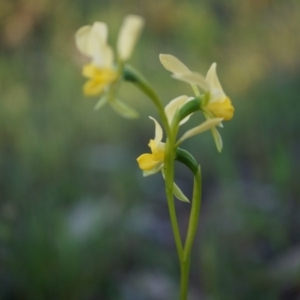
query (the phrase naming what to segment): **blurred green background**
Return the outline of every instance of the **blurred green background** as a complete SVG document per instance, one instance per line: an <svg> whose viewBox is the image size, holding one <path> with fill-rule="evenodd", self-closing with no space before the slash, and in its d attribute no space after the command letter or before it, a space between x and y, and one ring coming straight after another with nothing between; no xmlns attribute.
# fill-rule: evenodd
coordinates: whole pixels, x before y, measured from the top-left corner
<svg viewBox="0 0 300 300"><path fill-rule="evenodd" d="M33 0L0 0L0 300L39 299L167 300L177 299L179 271L176 252L169 220L161 175L143 178L135 160L140 154L148 151L147 143L154 134L153 122L148 117L157 115L149 100L128 82L123 84L120 93L122 99L139 110L142 118L132 121L124 120L107 107L95 112L93 108L97 99L83 98L81 69L85 61L74 46L74 34L79 27L101 19L109 25L111 45L115 45L118 29L124 16L129 13L141 14L146 20L145 28L131 61L151 82L165 103L182 94L193 94L188 85L174 81L159 63L158 53L169 53L177 56L194 70L205 74L212 62L218 62L218 75L225 91L231 98L236 110L234 118L221 129L224 145L223 152L219 155L209 132L185 142L185 146L201 163L203 175L203 203L199 228L192 256L190 300L247 299L300 299L300 187L299 183L300 121L300 1L261 0L243 1L234 0L188 1L162 0L143 1ZM177 165L176 181L189 196L191 192L191 177L187 169ZM185 232L189 214L189 204L176 203L181 229Z"/></svg>

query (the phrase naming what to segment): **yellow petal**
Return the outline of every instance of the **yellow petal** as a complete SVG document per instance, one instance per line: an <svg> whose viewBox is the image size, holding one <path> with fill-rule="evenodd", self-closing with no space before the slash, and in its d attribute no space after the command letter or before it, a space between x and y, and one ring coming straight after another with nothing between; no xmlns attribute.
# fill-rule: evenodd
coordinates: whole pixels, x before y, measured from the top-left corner
<svg viewBox="0 0 300 300"><path fill-rule="evenodd" d="M149 144L147 145L151 148L152 156L153 154L153 159L157 161L162 161L164 160L165 148L165 143L160 142L158 143L154 140L150 140Z"/></svg>
<svg viewBox="0 0 300 300"><path fill-rule="evenodd" d="M83 70L83 74L86 78L87 77L91 79L85 83L84 88L84 94L87 96L92 96L100 94L104 89L107 86L113 82L117 79L119 75L118 74L115 70L107 69L100 69L94 65L93 64L89 64L84 66Z"/></svg>
<svg viewBox="0 0 300 300"><path fill-rule="evenodd" d="M155 125L155 137L154 139L156 143L162 142L161 141L163 137L163 131L160 125L153 117L149 117L150 119L154 121Z"/></svg>
<svg viewBox="0 0 300 300"><path fill-rule="evenodd" d="M140 169L144 170L145 171L149 171L155 168L160 162L153 159L153 158L152 154L143 154L137 158L137 161L139 165Z"/></svg>
<svg viewBox="0 0 300 300"><path fill-rule="evenodd" d="M117 45L118 53L121 60L124 61L128 60L130 57L134 47L139 37L144 24L144 20L142 17L135 15L128 15L124 20L119 33Z"/></svg>
<svg viewBox="0 0 300 300"><path fill-rule="evenodd" d="M85 83L83 87L83 91L85 96L94 96L98 95L102 93L106 85L107 84L103 84L103 82L93 79L90 79Z"/></svg>
<svg viewBox="0 0 300 300"><path fill-rule="evenodd" d="M88 78L92 78L97 76L98 74L99 76L100 71L98 67L97 67L93 64L86 64L88 65L84 65L82 73L82 75Z"/></svg>
<svg viewBox="0 0 300 300"><path fill-rule="evenodd" d="M172 55L166 54L160 54L159 57L160 61L166 70L167 70L173 73L173 74L188 73L190 72L189 68L179 60L179 59Z"/></svg>
<svg viewBox="0 0 300 300"><path fill-rule="evenodd" d="M213 114L215 117L222 118L227 121L228 120L230 120L233 116L234 112L234 108L229 98L227 96L224 101L221 102L217 101L213 102L209 102L204 108Z"/></svg>

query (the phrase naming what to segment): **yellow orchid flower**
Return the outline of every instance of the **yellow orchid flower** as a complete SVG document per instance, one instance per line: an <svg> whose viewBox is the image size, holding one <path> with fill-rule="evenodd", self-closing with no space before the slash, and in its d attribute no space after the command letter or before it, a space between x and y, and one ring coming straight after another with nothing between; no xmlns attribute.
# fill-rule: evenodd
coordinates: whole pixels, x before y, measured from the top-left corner
<svg viewBox="0 0 300 300"><path fill-rule="evenodd" d="M84 96L95 96L105 94L96 105L95 109L98 109L108 102L111 104L112 108L125 117L131 118L136 117L137 113L121 101L115 98L116 86L122 75L123 69L123 65L130 57L145 21L141 17L134 15L128 15L124 20L119 33L117 44L117 51L118 61L117 66L114 61L114 53L112 49L107 43L108 29L106 24L102 22L96 22L91 26L87 25L80 28L75 35L76 46L81 53L91 59L90 63L86 64L83 68L83 76L87 77L88 81L84 85L83 90Z"/></svg>
<svg viewBox="0 0 300 300"><path fill-rule="evenodd" d="M150 117L149 118L154 121L155 125L155 135L154 139L151 139L148 145L150 148L152 153L151 154L149 153L143 154L137 158L137 163L138 161L139 166L144 172L143 171L144 176L146 176L154 174L160 171L163 167L165 151L165 143L162 142L163 136L163 131L160 125L154 118Z"/></svg>
<svg viewBox="0 0 300 300"><path fill-rule="evenodd" d="M197 87L197 86L208 95L207 100L203 102L201 108L203 111L205 116L208 120L212 118L221 118L226 121L231 119L233 117L234 109L231 103L231 101L224 92L218 78L216 71L216 63L213 63L207 73L206 77L198 73L192 71L176 57L168 54L160 54L160 60L163 66L169 71L173 73L173 77L191 84L193 89L196 96L201 95ZM219 133L215 127L211 128L211 129L218 151L221 151L222 147L222 141L221 137ZM222 127L222 123L218 125Z"/></svg>
<svg viewBox="0 0 300 300"><path fill-rule="evenodd" d="M155 136L154 140L150 140L148 146L150 147L152 154L144 154L140 156L137 160L140 168L144 171L144 176L146 176L154 174L161 170L163 166L164 159L165 143L162 142L163 134L162 129L160 125L153 117L148 117L155 122ZM169 103L165 108L165 112L170 125L176 112L178 110L187 102L191 99L187 96L183 95L176 98L169 102ZM180 122L180 125L184 123L188 120L189 116Z"/></svg>
<svg viewBox="0 0 300 300"><path fill-rule="evenodd" d="M152 175L162 171L163 177L164 175L163 170L165 154L165 148L166 144L162 142L163 136L163 131L160 125L153 117L148 117L155 122L155 135L154 139L151 139L148 145L151 149L151 153L147 153L140 155L137 159L138 164L141 170L143 170L143 175L146 176ZM223 120L220 118L214 118L204 122L200 125L188 131L180 138L176 144L177 146L184 141L184 140L211 128L219 124ZM185 104L192 99L187 96L183 95L174 99L165 107L165 112L170 125L177 111ZM178 199L182 201L189 202L189 201L177 185L174 182L174 194ZM180 125L184 123L188 120L190 116L188 116L180 122Z"/></svg>

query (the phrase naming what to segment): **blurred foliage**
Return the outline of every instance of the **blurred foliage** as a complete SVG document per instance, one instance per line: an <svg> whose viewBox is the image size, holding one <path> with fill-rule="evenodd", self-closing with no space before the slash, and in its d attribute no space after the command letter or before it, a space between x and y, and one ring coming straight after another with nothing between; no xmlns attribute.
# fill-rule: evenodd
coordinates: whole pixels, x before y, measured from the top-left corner
<svg viewBox="0 0 300 300"><path fill-rule="evenodd" d="M85 59L75 50L74 33L81 26L99 20L108 23L113 46L121 20L127 13L137 13L146 18L146 27L131 61L152 83L166 103L180 94L192 94L187 84L175 82L158 62L158 53L170 53L177 56L194 70L204 73L213 61L217 61L220 80L236 108L235 118L222 129L225 150L219 156L209 133L185 143L201 164L203 172L203 205L198 238L193 254L190 299L300 299L300 203L299 199L300 135L299 111L300 77L300 4L298 0L208 1L156 0L152 1L20 0L0 0L0 228L0 299L114 299L143 300L176 299L178 276L175 248L169 222L162 181L159 175L144 179L134 159L146 150L148 141L153 135L153 125L146 116L156 114L147 98L129 84L124 83L120 95L142 113L138 121L124 121L107 107L100 111L93 111L95 99L84 99L81 93L82 84L81 67ZM178 165L177 183L190 194L190 173ZM183 230L187 224L189 208L185 203L177 203L179 216ZM195 115L191 122L197 122Z"/></svg>

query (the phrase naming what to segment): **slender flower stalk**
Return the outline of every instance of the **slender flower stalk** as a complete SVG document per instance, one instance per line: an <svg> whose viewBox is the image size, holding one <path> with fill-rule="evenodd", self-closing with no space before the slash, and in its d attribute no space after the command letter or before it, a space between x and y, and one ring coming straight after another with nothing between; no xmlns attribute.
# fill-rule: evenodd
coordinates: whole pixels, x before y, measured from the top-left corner
<svg viewBox="0 0 300 300"><path fill-rule="evenodd" d="M143 25L143 20L140 16L130 15L125 18L119 33L116 49L117 60L114 59L114 52L107 42L108 29L105 23L97 22L90 26L85 26L79 29L76 34L76 44L81 53L90 58L90 62L83 67L83 75L88 79L83 88L85 96L101 96L95 108L98 109L108 102L114 110L126 118L133 118L137 116L137 112L116 97L119 86L122 80L130 82L148 96L157 110L160 122L153 117L149 117L154 123L155 130L154 137L149 142L150 153L144 153L137 158L138 165L145 176L161 173L165 184L165 189L171 224L180 265L180 285L179 300L187 300L188 296L189 273L191 262L191 254L198 224L201 205L201 194L202 190L200 166L189 152L182 148L183 141L211 129L218 151L222 150L222 139L216 127L222 127L222 122L230 120L233 116L234 109L228 96L224 93L216 72L216 63L213 63L205 77L199 73L193 72L177 58L171 55L165 54L160 54L160 61L167 70L173 73L174 78L190 84L194 93L194 97L183 95L175 98L164 107L161 100L149 83L140 73L127 64ZM182 163L193 173L193 193L191 201L187 198L174 181L175 173L175 160ZM174 196L179 200L192 205L186 237L184 243L181 236L175 207ZM189 129L178 137L180 126L188 122L190 117L199 111L203 113L206 120L195 127ZM167 137L164 142L164 132Z"/></svg>

